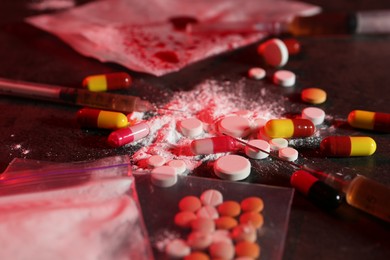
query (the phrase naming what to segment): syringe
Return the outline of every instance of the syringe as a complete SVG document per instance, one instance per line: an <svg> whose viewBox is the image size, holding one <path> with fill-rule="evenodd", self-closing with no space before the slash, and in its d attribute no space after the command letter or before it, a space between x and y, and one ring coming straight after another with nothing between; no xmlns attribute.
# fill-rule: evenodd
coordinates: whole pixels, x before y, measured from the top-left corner
<svg viewBox="0 0 390 260"><path fill-rule="evenodd" d="M104 92L92 92L83 89L71 88L26 82L0 78L0 94L16 96L29 98L70 104L91 107L107 110L111 110L120 112L129 113L135 111L143 112L157 109L157 107L147 101L135 96L108 93Z"/></svg>
<svg viewBox="0 0 390 260"><path fill-rule="evenodd" d="M346 202L352 206L384 220L390 223L390 188L384 185L359 174L330 173L311 169L307 166L288 161L262 149L255 146L251 145L244 141L234 137L231 138L251 148L268 154L273 158L287 163L294 168L307 172L317 178L325 184L339 192L342 192L346 194ZM334 199L333 196L327 196L322 199L333 199L334 201L331 205L337 205L338 199Z"/></svg>

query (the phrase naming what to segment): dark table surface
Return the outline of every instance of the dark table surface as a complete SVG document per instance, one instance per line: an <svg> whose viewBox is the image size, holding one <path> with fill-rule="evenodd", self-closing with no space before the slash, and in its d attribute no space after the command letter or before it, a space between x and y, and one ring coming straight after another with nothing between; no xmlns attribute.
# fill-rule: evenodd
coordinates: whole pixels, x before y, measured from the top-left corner
<svg viewBox="0 0 390 260"><path fill-rule="evenodd" d="M324 158L312 158L318 167L330 170L341 170L346 173L359 173L390 186L390 135L351 129L343 122L350 111L354 109L389 112L390 92L390 36L324 36L300 38L302 52L290 60L286 67L297 74L299 83L290 91L273 87L271 91L287 97L286 111L296 112L303 107L295 98L302 88L315 86L325 89L328 94L328 101L320 107L333 116L332 125L336 125L340 134L365 135L373 137L378 145L377 152L371 157L338 159ZM187 90L206 79L238 81L249 67L257 65L256 44L196 63L179 72L160 77L134 72L112 63L103 63L82 56L54 36L25 24L22 18L40 13L27 8L28 0L13 1L3 0L0 5L0 77L67 86L79 85L86 75L119 71L128 71L134 78L134 91L143 97L151 98L148 92L162 93L168 91ZM76 107L10 97L0 96L0 171L4 170L14 157L59 162L90 160L120 154L128 154L132 152L131 148L110 149L105 142L105 132L81 130L75 121ZM390 228L389 224L351 207L344 205L334 212L327 212L314 205L296 192L293 203L283 259L390 259ZM314 1L308 1L330 11L352 11L390 8L390 2L385 0L335 1ZM260 173L257 178L253 177L249 181L288 187L288 180L282 175ZM248 79L247 86L249 90L257 83ZM303 150L303 156L311 157L310 152ZM202 175L203 167L193 175ZM290 171L287 167L281 171ZM275 176L270 179L263 176Z"/></svg>

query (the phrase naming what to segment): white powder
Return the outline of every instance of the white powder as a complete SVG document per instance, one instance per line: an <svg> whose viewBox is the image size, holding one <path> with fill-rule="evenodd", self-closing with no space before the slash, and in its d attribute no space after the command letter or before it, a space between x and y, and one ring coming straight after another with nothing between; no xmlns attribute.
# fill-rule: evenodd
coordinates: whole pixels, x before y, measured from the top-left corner
<svg viewBox="0 0 390 260"><path fill-rule="evenodd" d="M280 117L284 111L283 99L277 98L273 99L271 98L265 99L267 92L266 88L258 89L262 100L248 100L245 94L245 80L241 80L237 82L227 82L221 83L214 80L208 80L196 86L192 91L186 91L178 92L173 96L172 101L163 107L167 109L174 109L184 111L183 113L163 110L159 111L159 114L149 119L148 124L151 130L149 135L138 142L142 147L131 157L136 164L135 169L143 168L147 168L146 159L152 155L159 155L164 157L168 161L174 159L179 159L184 161L190 171L199 166L202 162L216 159L223 154L218 154L197 156L193 155L190 149L190 145L193 139L183 136L177 129L177 124L182 120L188 118L195 117L202 121L205 129L205 133L197 137L197 139L215 136L216 132L216 123L223 117L239 112L242 114L242 110L248 110L247 116L253 125L253 129L256 129L255 120L261 118L267 120L273 118ZM234 89L234 93L226 90L227 89Z"/></svg>

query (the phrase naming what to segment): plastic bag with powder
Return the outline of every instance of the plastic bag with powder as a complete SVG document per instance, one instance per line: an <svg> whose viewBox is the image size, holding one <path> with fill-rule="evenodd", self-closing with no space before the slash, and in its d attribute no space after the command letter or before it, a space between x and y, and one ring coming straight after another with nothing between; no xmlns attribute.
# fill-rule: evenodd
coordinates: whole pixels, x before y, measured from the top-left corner
<svg viewBox="0 0 390 260"><path fill-rule="evenodd" d="M232 33L220 35L192 35L187 33L180 22L210 23L252 21L267 19L278 21L290 19L295 15L310 15L316 13L320 10L318 7L300 2L276 0L247 0L241 1L211 0L148 0L144 1L132 0L104 0L94 2L59 13L31 17L26 20L37 27L56 35L83 55L95 58L103 62L114 62L122 65L132 70L149 73L159 76L171 72L177 71L186 66L199 60L253 43L265 37L266 33L248 33L244 34Z"/></svg>
<svg viewBox="0 0 390 260"><path fill-rule="evenodd" d="M134 177L128 173L128 158L118 156L99 160L94 162L70 164L55 164L29 160L15 159L1 177L0 184L0 241L2 248L0 252L0 259L129 259L153 259L147 235L134 186Z"/></svg>

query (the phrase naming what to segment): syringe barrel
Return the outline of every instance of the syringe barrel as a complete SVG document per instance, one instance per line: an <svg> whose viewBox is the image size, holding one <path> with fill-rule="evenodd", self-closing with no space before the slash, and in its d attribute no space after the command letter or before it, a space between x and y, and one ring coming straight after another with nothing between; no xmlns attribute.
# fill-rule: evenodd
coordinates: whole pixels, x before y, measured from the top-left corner
<svg viewBox="0 0 390 260"><path fill-rule="evenodd" d="M334 188L339 191L345 192L345 188L348 187L349 183L358 175L354 173L348 173L330 172L326 172L312 169L306 166L303 166L303 170L307 171L328 185Z"/></svg>

